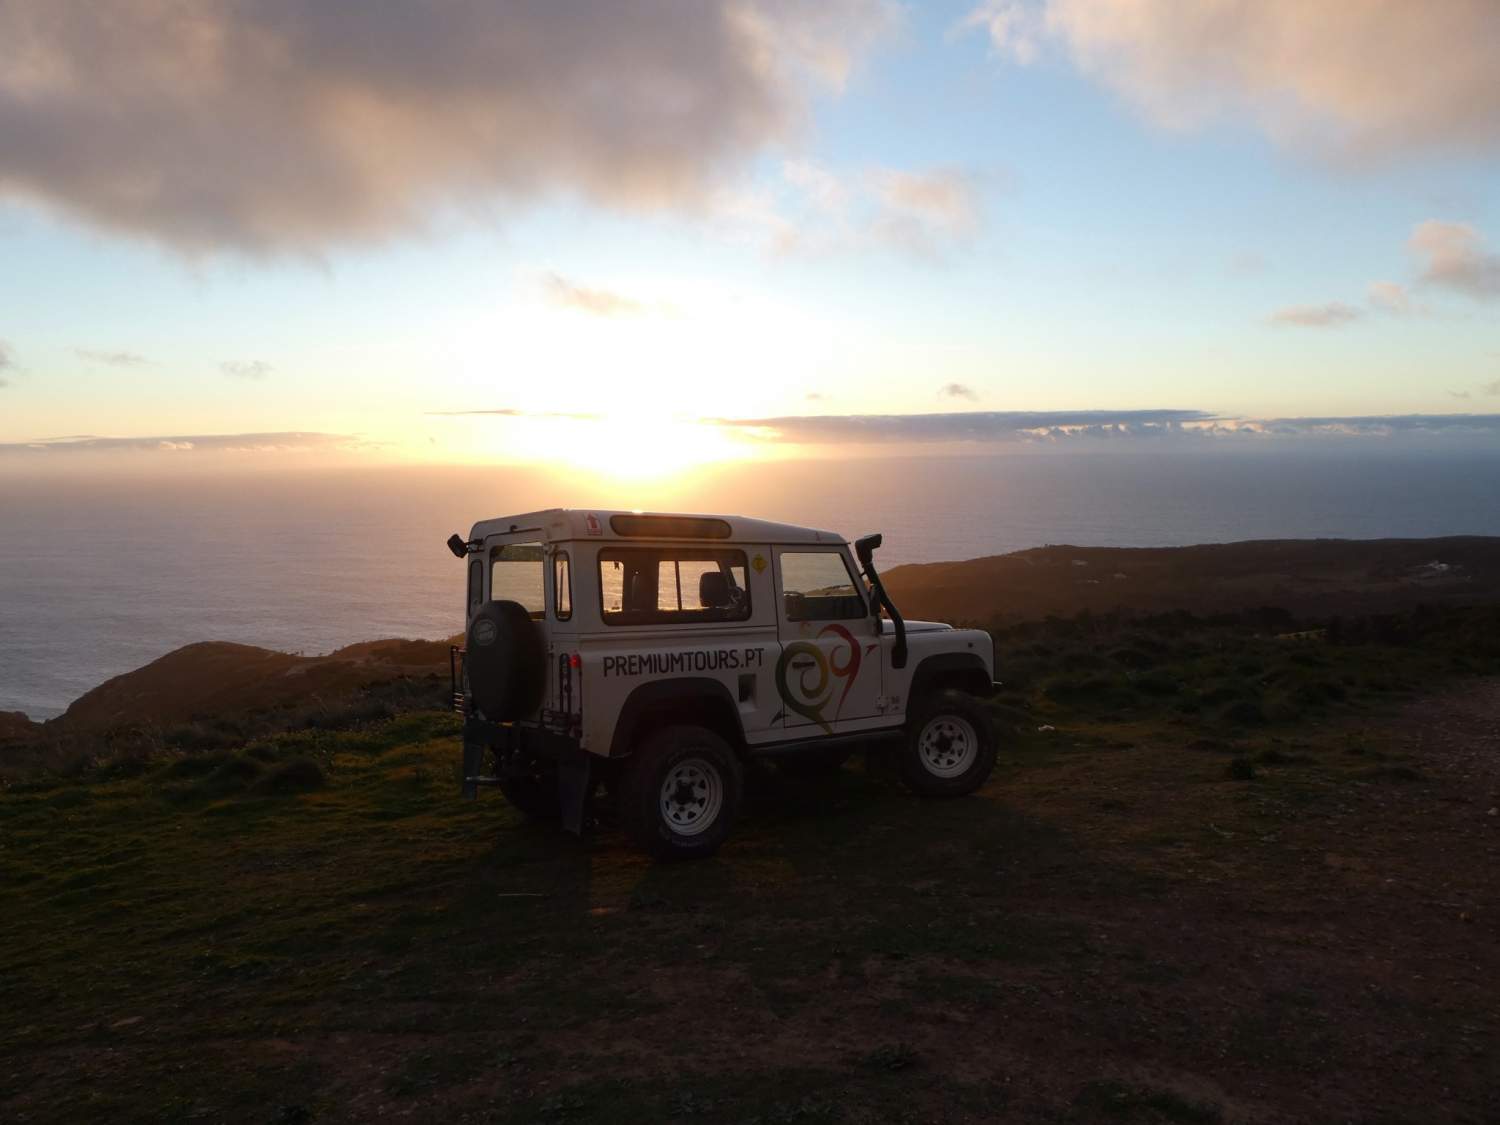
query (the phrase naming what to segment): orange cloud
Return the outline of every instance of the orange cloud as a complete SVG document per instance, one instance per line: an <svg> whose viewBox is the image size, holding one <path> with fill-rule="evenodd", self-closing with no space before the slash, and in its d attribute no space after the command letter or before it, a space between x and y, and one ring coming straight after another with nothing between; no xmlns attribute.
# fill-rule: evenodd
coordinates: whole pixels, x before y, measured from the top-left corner
<svg viewBox="0 0 1500 1125"><path fill-rule="evenodd" d="M1500 296L1500 255L1487 250L1480 232L1468 224L1428 220L1414 228L1408 246L1422 263L1420 280L1483 298Z"/></svg>
<svg viewBox="0 0 1500 1125"><path fill-rule="evenodd" d="M1277 325L1308 327L1336 327L1359 319L1362 315L1361 310L1339 302L1331 302L1319 305L1292 306L1278 310L1269 317L1270 322Z"/></svg>

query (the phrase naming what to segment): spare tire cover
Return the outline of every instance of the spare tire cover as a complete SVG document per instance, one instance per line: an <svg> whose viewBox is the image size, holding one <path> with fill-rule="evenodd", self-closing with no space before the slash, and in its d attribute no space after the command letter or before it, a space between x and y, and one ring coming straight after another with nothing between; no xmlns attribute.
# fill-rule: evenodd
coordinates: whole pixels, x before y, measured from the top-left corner
<svg viewBox="0 0 1500 1125"><path fill-rule="evenodd" d="M491 721L510 721L531 716L541 705L545 674L545 650L541 631L526 609L516 601L488 601L476 611L469 625L466 638L466 670L469 687L476 709Z"/></svg>

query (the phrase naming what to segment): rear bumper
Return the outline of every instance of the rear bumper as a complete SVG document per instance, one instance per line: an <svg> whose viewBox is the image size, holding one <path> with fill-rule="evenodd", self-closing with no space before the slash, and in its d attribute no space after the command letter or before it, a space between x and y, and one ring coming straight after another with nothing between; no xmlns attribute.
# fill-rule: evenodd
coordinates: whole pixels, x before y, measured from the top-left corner
<svg viewBox="0 0 1500 1125"><path fill-rule="evenodd" d="M582 752L579 740L573 735L523 723L496 723L469 714L463 726L465 796L474 796L473 789L507 776L520 776L536 772L537 768L555 763L565 757ZM487 751L494 751L497 777L486 778L481 775Z"/></svg>
<svg viewBox="0 0 1500 1125"><path fill-rule="evenodd" d="M555 775L563 827L576 834L583 830L587 803L593 780L591 755L583 750L576 736L533 725L514 723L495 723L469 715L464 722L461 794L466 799L476 799L480 786L494 786L511 777ZM496 772L487 776L483 771L487 758L493 750Z"/></svg>

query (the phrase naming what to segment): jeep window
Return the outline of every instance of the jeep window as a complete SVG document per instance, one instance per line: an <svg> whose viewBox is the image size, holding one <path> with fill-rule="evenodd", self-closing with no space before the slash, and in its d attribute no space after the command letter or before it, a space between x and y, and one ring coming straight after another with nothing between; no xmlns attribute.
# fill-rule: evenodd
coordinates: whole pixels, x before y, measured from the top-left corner
<svg viewBox="0 0 1500 1125"><path fill-rule="evenodd" d="M743 551L683 547L602 549L599 554L602 620L608 625L637 625L744 621L751 615L746 558Z"/></svg>
<svg viewBox="0 0 1500 1125"><path fill-rule="evenodd" d="M571 616L571 586L570 561L567 553L559 551L554 556L553 572L554 578L554 596L555 616L557 620L569 620Z"/></svg>
<svg viewBox="0 0 1500 1125"><path fill-rule="evenodd" d="M490 552L491 572L491 599L495 601L509 600L519 603L536 620L544 616L544 566L542 545L538 543L521 543L493 547Z"/></svg>
<svg viewBox="0 0 1500 1125"><path fill-rule="evenodd" d="M785 616L788 622L856 619L866 616L865 604L841 554L833 552L784 552L780 557L781 581Z"/></svg>

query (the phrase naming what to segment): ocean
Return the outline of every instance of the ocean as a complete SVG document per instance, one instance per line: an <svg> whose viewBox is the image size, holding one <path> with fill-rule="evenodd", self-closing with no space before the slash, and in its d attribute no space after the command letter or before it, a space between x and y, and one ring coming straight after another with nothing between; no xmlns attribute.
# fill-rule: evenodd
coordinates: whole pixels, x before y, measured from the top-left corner
<svg viewBox="0 0 1500 1125"><path fill-rule="evenodd" d="M671 484L613 482L504 468L417 468L99 477L74 473L0 477L0 708L48 719L92 686L195 640L226 640L309 654L384 636L443 638L462 629L463 572L443 542L481 518L552 506L650 508L733 513L829 528L851 535L883 531L882 564L964 559L1046 544L1160 546L1266 538L1378 538L1500 533L1500 456L1232 453L1046 453L754 463L717 466Z"/></svg>

